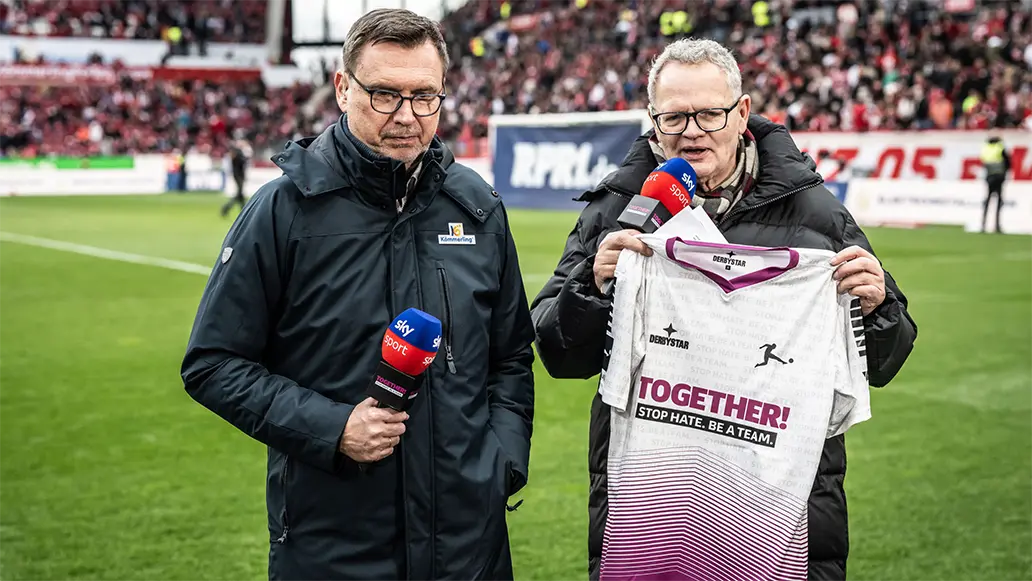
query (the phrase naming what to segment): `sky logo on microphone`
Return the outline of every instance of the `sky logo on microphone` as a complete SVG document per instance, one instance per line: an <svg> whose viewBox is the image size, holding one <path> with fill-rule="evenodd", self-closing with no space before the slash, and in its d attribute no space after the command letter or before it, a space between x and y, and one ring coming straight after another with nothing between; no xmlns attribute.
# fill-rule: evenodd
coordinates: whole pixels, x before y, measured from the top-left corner
<svg viewBox="0 0 1032 581"><path fill-rule="evenodd" d="M664 173L669 175L682 185L687 192L689 197L694 196L697 186L697 176L696 172L689 162L681 158L677 157L668 160L659 165L654 171Z"/></svg>
<svg viewBox="0 0 1032 581"><path fill-rule="evenodd" d="M402 336L406 337L413 332L414 329L409 325L407 321L399 318L394 325L394 329L402 334Z"/></svg>
<svg viewBox="0 0 1032 581"><path fill-rule="evenodd" d="M396 369L410 375L417 375L425 370L434 360L441 343L442 327L438 319L418 309L410 308L395 318L384 334L382 349L382 358Z"/></svg>

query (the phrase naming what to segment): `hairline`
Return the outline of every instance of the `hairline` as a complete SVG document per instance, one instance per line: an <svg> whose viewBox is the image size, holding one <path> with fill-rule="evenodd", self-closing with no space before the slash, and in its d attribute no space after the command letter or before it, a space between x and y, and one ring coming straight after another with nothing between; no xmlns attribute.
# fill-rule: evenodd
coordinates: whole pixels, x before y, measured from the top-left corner
<svg viewBox="0 0 1032 581"><path fill-rule="evenodd" d="M431 44L438 56L442 66L442 86L447 74L450 63L448 47L438 23L404 9L381 8L366 13L353 24L341 49L341 72L354 74L365 47L386 43L409 49L418 48L425 44ZM411 44L401 40L392 28L378 38L370 36L376 26L369 23L386 18L404 20L407 27L406 32L416 32L420 25L430 25L427 30L419 30L426 33L422 44ZM360 34L366 37L362 43L356 46L350 46L355 41L354 36Z"/></svg>
<svg viewBox="0 0 1032 581"><path fill-rule="evenodd" d="M654 109L660 73L671 63L676 63L694 66L709 63L717 67L724 75L726 85L733 95L737 94L739 100L743 94L741 74L736 60L730 50L716 42L708 39L681 39L667 46L660 55L656 57L650 70L647 87L647 91L650 108Z"/></svg>

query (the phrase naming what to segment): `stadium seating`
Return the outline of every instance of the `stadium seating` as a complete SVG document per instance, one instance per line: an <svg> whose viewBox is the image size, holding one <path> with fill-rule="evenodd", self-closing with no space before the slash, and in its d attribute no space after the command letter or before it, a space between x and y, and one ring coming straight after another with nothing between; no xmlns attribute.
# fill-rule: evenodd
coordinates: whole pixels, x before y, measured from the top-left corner
<svg viewBox="0 0 1032 581"><path fill-rule="evenodd" d="M38 155L113 155L146 152L167 152L192 148L198 153L221 157L229 138L246 136L257 150L275 149L294 136L298 128L310 129L314 121L303 118L300 108L312 93L313 86L300 84L281 88L265 88L260 82L134 81L124 78L121 85L113 90L107 87L0 87L0 132L7 136L20 135L19 143L11 143L27 157ZM322 118L323 126L336 117Z"/></svg>
<svg viewBox="0 0 1032 581"><path fill-rule="evenodd" d="M442 26L450 45L453 65L447 75L449 96L443 107L439 133L462 155L481 155L491 113L541 113L632 109L645 107L648 66L666 43L684 36L708 36L733 47L741 65L746 90L752 95L755 110L797 131L1032 127L1032 17L1020 0L996 0L971 14L947 12L933 1L839 3L822 0L770 3L769 12L756 11L752 0L574 0L511 0L507 2L472 1L445 17ZM262 156L288 139L317 132L340 113L330 91L302 85L267 90L254 82L194 83L125 80L116 92L87 87L0 87L0 155L166 152L189 146L218 155L229 135L239 133L251 139ZM18 0L0 18L6 33L157 38L174 22L193 35L203 20L211 40L262 41L265 2L133 0ZM315 93L311 110L301 106Z"/></svg>
<svg viewBox="0 0 1032 581"><path fill-rule="evenodd" d="M12 6L0 5L0 34L35 36L117 38L144 40L163 39L169 27L176 26L182 28L185 40L204 40L214 42L260 43L264 41L266 1L210 0L13 0Z"/></svg>
<svg viewBox="0 0 1032 581"><path fill-rule="evenodd" d="M448 77L454 103L444 114L441 131L448 135L485 135L487 114L613 110L645 106L648 64L667 42L683 36L707 36L733 47L742 69L746 91L753 97L755 110L798 130L853 130L1017 127L1032 116L1032 15L1027 2L1004 0L979 3L990 6L971 15L945 13L942 2L847 2L809 1L785 2L764 21L752 13L752 0L715 0L687 3L682 0L591 0L587 2L551 2L543 0L512 0L507 26L501 6L473 2L444 22L455 64Z"/></svg>

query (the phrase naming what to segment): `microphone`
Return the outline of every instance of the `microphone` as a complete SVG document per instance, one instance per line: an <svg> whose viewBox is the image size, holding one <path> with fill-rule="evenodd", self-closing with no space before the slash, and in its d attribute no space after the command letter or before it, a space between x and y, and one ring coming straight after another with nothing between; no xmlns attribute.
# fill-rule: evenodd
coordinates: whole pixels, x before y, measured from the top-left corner
<svg viewBox="0 0 1032 581"><path fill-rule="evenodd" d="M440 346L442 331L441 322L433 316L414 308L409 308L395 318L385 332L382 343L382 359L366 393L378 401L380 407L387 407L404 412L410 408L421 387L424 372L434 360Z"/></svg>
<svg viewBox="0 0 1032 581"><path fill-rule="evenodd" d="M633 229L645 233L653 233L679 212L690 206L697 187L697 175L693 167L683 158L675 157L664 162L655 168L645 180L640 194L634 196L616 220L624 229ZM614 280L610 279L603 284L602 293L607 296L612 291Z"/></svg>

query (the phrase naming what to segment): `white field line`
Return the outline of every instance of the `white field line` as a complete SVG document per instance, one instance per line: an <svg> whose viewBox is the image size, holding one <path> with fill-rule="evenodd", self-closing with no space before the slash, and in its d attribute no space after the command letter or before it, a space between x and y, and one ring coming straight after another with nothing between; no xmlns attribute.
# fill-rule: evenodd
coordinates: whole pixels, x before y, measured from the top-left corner
<svg viewBox="0 0 1032 581"><path fill-rule="evenodd" d="M10 242L79 254L99 258L158 267L208 276L213 268L198 264L157 257L124 252L63 241L6 232L0 232L0 241ZM526 283L544 283L552 274L543 274L531 273L523 276Z"/></svg>
<svg viewBox="0 0 1032 581"><path fill-rule="evenodd" d="M211 272L211 267L198 264L157 257L124 252L63 241L6 232L0 232L0 241L5 241L63 251L94 257L164 268L208 276ZM895 260L913 260L928 264L953 263L981 259L1003 261L1022 261L1030 259L1030 254L1023 252L1010 252L996 255L968 255L946 254L918 257L908 257ZM527 273L523 275L525 284L545 283L553 273Z"/></svg>
<svg viewBox="0 0 1032 581"><path fill-rule="evenodd" d="M0 232L0 241L4 241L68 252L94 257L118 261L159 267L191 273L207 275L211 273L212 267L186 262L156 257L118 251L74 243L6 232Z"/></svg>

